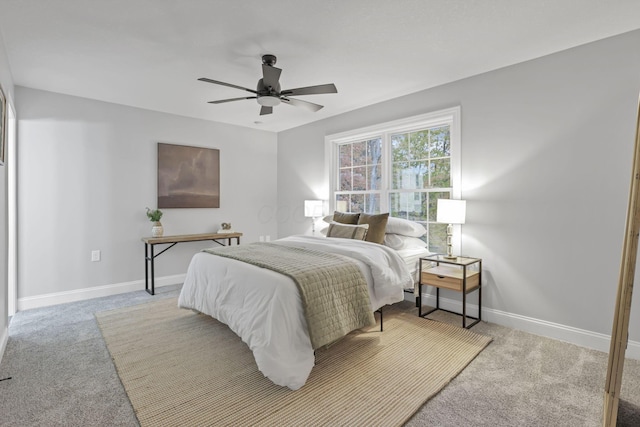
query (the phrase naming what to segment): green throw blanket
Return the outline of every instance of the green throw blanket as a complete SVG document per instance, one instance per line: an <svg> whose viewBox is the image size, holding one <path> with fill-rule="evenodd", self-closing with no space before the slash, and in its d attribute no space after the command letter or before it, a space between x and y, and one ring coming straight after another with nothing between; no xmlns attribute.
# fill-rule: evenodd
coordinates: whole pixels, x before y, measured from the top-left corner
<svg viewBox="0 0 640 427"><path fill-rule="evenodd" d="M290 277L296 284L300 292L311 343L314 349L327 345L354 330L375 324L365 278L355 262L344 256L317 251L271 243L253 243L248 245L219 248L203 249L208 253L241 261L260 267L269 269Z"/></svg>

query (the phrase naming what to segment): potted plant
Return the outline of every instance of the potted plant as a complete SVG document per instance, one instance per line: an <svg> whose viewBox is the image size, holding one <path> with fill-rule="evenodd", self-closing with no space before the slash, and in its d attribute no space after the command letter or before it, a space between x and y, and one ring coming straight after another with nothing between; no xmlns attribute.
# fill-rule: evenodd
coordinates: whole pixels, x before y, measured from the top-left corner
<svg viewBox="0 0 640 427"><path fill-rule="evenodd" d="M146 212L147 216L154 224L152 228L152 237L162 237L163 233L163 227L160 221L161 217L162 217L163 213L158 209L151 210L150 208L146 207Z"/></svg>

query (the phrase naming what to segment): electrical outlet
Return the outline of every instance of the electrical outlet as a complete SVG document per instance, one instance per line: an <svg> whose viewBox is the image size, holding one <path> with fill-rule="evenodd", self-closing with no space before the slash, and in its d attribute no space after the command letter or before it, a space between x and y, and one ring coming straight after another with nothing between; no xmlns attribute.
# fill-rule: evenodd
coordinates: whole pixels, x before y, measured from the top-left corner
<svg viewBox="0 0 640 427"><path fill-rule="evenodd" d="M92 262L96 262L100 261L101 257L101 251L99 250L93 250L91 253L91 260Z"/></svg>
<svg viewBox="0 0 640 427"><path fill-rule="evenodd" d="M260 242L264 242L265 240L265 236L259 236L259 240Z"/></svg>
<svg viewBox="0 0 640 427"><path fill-rule="evenodd" d="M268 242L270 242L270 235L266 235L265 237L265 241Z"/></svg>

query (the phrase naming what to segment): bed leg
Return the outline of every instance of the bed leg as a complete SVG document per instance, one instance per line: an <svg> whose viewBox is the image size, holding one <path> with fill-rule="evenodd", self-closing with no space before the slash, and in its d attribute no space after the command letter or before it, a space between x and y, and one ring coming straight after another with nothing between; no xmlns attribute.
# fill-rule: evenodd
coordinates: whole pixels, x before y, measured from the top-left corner
<svg viewBox="0 0 640 427"><path fill-rule="evenodd" d="M382 307L375 311L378 312L380 315L380 332L383 332L383 316Z"/></svg>

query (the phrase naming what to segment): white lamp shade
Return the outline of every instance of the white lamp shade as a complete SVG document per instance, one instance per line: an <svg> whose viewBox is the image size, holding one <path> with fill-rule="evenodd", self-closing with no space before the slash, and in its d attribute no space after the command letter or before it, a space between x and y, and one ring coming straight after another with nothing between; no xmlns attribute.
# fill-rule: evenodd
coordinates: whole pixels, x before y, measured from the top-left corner
<svg viewBox="0 0 640 427"><path fill-rule="evenodd" d="M437 222L451 224L465 224L466 208L466 200L437 199Z"/></svg>
<svg viewBox="0 0 640 427"><path fill-rule="evenodd" d="M305 217L319 217L323 215L323 200L304 200L304 213Z"/></svg>

